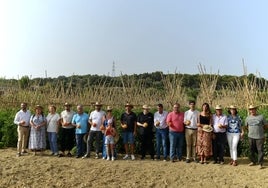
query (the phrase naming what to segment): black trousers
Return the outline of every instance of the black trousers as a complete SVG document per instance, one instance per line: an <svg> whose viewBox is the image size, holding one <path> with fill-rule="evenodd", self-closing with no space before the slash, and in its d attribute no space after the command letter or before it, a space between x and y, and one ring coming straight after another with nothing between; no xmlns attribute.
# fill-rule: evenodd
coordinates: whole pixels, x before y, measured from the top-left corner
<svg viewBox="0 0 268 188"><path fill-rule="evenodd" d="M65 150L71 151L74 146L75 142L75 133L74 128L69 129L63 128L62 131L61 146L61 150L62 152L67 151Z"/></svg>
<svg viewBox="0 0 268 188"><path fill-rule="evenodd" d="M227 140L226 133L213 133L215 134L215 138L212 142L213 146L213 158L215 162L224 162L224 153L225 147Z"/></svg>
<svg viewBox="0 0 268 188"><path fill-rule="evenodd" d="M140 135L141 141L141 157L144 158L146 154L147 150L148 151L152 159L154 158L155 151L154 150L153 138L153 134L147 133L149 134L144 134Z"/></svg>

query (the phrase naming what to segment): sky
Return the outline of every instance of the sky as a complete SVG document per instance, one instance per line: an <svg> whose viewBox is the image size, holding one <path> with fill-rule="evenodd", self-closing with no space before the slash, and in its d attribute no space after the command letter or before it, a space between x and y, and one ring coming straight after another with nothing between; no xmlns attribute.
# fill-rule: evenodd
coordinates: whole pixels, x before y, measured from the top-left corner
<svg viewBox="0 0 268 188"><path fill-rule="evenodd" d="M252 73L268 79L268 68L266 68L268 57L268 10L268 1L230 0L218 1L210 0L93 0L0 0L0 78L19 78L26 75L31 78L42 77L51 77L92 74L104 75L137 74L159 71L166 73L200 74L199 65L201 65L206 69L206 73L218 73L222 75L242 75Z"/></svg>

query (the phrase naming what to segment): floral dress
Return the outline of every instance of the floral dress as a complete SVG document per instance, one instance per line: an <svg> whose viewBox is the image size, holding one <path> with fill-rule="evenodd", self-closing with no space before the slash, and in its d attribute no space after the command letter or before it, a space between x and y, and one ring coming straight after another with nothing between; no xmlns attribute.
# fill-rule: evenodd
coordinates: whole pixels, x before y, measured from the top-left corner
<svg viewBox="0 0 268 188"><path fill-rule="evenodd" d="M208 156L212 156L212 132L207 132L203 131L201 127L198 127L197 138L196 151L198 156L203 156L207 157ZM205 124L208 125L210 124L210 116L204 116L200 115L200 124L205 125Z"/></svg>
<svg viewBox="0 0 268 188"><path fill-rule="evenodd" d="M46 147L46 126L41 126L40 129L36 129L33 127L32 126L30 132L29 145L29 149L45 149ZM45 116L41 115L32 115L30 121L34 121L32 122L36 125L39 125L45 121L47 121L46 120Z"/></svg>

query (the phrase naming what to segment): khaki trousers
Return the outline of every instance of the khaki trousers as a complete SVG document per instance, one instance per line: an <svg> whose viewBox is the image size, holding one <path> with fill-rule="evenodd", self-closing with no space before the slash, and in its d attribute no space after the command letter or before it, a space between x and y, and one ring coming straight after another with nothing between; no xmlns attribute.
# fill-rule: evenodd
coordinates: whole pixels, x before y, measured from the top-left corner
<svg viewBox="0 0 268 188"><path fill-rule="evenodd" d="M29 132L29 127L18 126L17 130L18 134L17 152L20 153L23 151L21 150L25 150L28 142Z"/></svg>
<svg viewBox="0 0 268 188"><path fill-rule="evenodd" d="M196 157L196 146L197 134L197 130L189 129L186 128L185 131L186 147L187 157L185 158L190 159L191 159L191 156L195 161Z"/></svg>

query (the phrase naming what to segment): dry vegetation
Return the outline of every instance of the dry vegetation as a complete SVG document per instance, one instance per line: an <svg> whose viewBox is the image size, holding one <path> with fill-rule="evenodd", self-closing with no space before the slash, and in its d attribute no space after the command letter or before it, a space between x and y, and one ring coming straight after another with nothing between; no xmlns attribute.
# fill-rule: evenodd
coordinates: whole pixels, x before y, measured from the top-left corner
<svg viewBox="0 0 268 188"><path fill-rule="evenodd" d="M130 102L139 107L145 103L154 106L160 102L164 104L169 109L174 102L179 102L183 106L187 106L188 97L185 90L182 86L182 78L176 72L167 76L162 75L162 79L164 86L164 90L158 90L155 88L145 86L143 81L138 80L133 76L121 76L121 86L118 86L116 83L110 82L107 87L106 80L100 80L96 86L88 87L84 87L80 85L74 87L72 81L66 85L59 81L55 87L48 83L40 88L39 83L34 83L25 89L14 88L14 82L12 87L7 87L4 92L0 92L0 107L17 107L21 101L27 101L32 106L36 104L47 105L51 103L56 104L62 104L67 101L73 104L77 104L92 105L96 100L106 105L111 105L117 107L122 107L126 102ZM219 73L207 73L206 68L200 64L199 66L200 78L200 89L196 100L199 107L203 102L207 102L212 106L219 104L226 106L234 103L240 107L245 108L250 104L254 104L263 105L267 104L267 86L263 82L263 87L259 88L256 79L252 80L249 80L247 74L246 68L244 65L244 77L243 81L237 79L236 83L230 82L225 88L216 88L219 75Z"/></svg>

